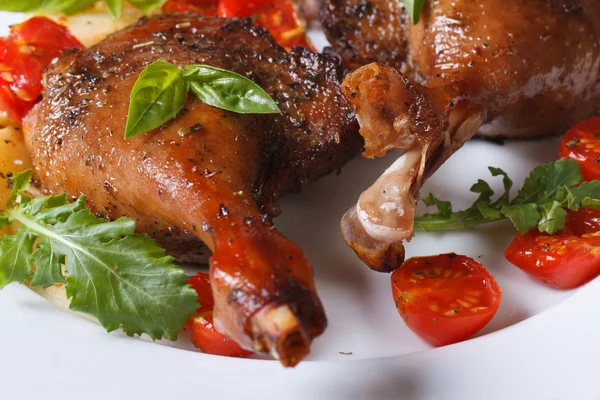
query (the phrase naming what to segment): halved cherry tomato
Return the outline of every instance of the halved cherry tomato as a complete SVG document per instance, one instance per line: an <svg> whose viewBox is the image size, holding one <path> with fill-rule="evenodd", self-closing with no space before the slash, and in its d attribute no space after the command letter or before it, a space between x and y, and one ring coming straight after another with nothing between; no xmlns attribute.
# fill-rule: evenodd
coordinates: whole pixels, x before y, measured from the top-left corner
<svg viewBox="0 0 600 400"><path fill-rule="evenodd" d="M561 289L570 289L583 285L600 274L600 232L589 233L598 223L598 212L579 211L570 214L567 220L567 226L563 232L553 235L549 235L535 230L524 235L518 234L504 254L507 260L534 278L550 286Z"/></svg>
<svg viewBox="0 0 600 400"><path fill-rule="evenodd" d="M292 0L169 0L163 7L163 11L187 11L196 12L206 15L216 15L229 18L255 16L255 23L269 31L280 45L288 50L296 45L313 49L312 45L306 35L305 29Z"/></svg>
<svg viewBox="0 0 600 400"><path fill-rule="evenodd" d="M199 13L203 15L216 16L217 14L218 0L168 0L165 4L162 9L165 12L194 12Z"/></svg>
<svg viewBox="0 0 600 400"><path fill-rule="evenodd" d="M244 1L236 0L219 0L218 12L219 16L226 17L246 17L256 13L260 13L267 4L282 3L282 1L262 0L248 0Z"/></svg>
<svg viewBox="0 0 600 400"><path fill-rule="evenodd" d="M577 236L582 236L588 234L593 234L600 231L600 211L586 208L582 208L577 211L567 211L567 220L566 225L571 233Z"/></svg>
<svg viewBox="0 0 600 400"><path fill-rule="evenodd" d="M559 153L561 157L575 159L581 166L584 179L588 181L600 179L600 116L598 117L593 117L575 124L564 136L560 144Z"/></svg>
<svg viewBox="0 0 600 400"><path fill-rule="evenodd" d="M305 28L297 12L296 7L291 0L280 0L268 2L258 14L256 23L269 31L280 45L288 50L295 46L300 46L315 50L306 35Z"/></svg>
<svg viewBox="0 0 600 400"><path fill-rule="evenodd" d="M191 277L188 283L191 284L198 294L198 299L201 307L198 309L197 313L190 318L185 325L185 329L195 346L199 348L205 353L224 356L237 357L246 357L253 353L242 348L234 341L230 339L216 330L213 323L213 317L214 301L211 290L209 278L207 274L200 272L195 276Z"/></svg>
<svg viewBox="0 0 600 400"><path fill-rule="evenodd" d="M485 267L473 259L468 257L452 253L433 256L411 258L392 274L392 289L398 310L408 327L419 336L434 346L442 346L462 341L468 338L484 327L492 318L498 310L502 297L501 291L495 280Z"/></svg>
<svg viewBox="0 0 600 400"><path fill-rule="evenodd" d="M42 73L52 60L60 55L68 48L76 48L83 49L84 47L77 39L70 34L66 27L62 26L47 18L41 17L35 17L12 27L8 37L0 41L0 110L4 111L8 117L19 123L37 100L42 90Z"/></svg>

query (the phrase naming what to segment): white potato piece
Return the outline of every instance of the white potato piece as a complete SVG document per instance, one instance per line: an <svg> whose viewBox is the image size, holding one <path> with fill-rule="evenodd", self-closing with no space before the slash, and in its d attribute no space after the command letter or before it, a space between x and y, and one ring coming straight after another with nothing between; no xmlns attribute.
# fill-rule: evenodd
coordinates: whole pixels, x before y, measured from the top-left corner
<svg viewBox="0 0 600 400"><path fill-rule="evenodd" d="M0 210L4 210L11 190L8 183L8 177L16 173L32 167L30 156L25 144L21 127L15 123L7 119L0 117ZM11 226L0 231L0 236L12 232Z"/></svg>
<svg viewBox="0 0 600 400"><path fill-rule="evenodd" d="M117 19L111 16L104 3L97 3L96 5L80 13L71 16L67 16L55 14L48 14L47 16L68 27L71 32L84 46L89 47L97 43L102 40L107 36L135 22L144 15L141 11L133 7L126 5L123 6L121 18Z"/></svg>
<svg viewBox="0 0 600 400"><path fill-rule="evenodd" d="M88 314L72 311L70 309L70 299L67 297L65 285L61 284L57 284L52 286L45 289L40 287L30 288L35 292L47 300L56 307L65 311L72 312L80 317L95 323L99 324L98 320L94 317Z"/></svg>

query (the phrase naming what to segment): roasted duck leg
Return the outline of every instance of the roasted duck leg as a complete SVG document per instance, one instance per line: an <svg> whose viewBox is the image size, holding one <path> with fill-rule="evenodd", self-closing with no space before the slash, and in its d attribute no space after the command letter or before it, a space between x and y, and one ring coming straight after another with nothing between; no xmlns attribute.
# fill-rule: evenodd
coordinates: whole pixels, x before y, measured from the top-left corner
<svg viewBox="0 0 600 400"><path fill-rule="evenodd" d="M383 63L364 66L352 73L344 82L344 90L355 108L366 141L366 157L381 156L394 147L407 151L376 183L362 195L357 205L345 215L341 228L348 243L367 264L376 270L387 271L398 267L405 255L401 240L412 238L414 210L420 186L443 162L475 134L505 137L517 136L528 137L559 134L576 121L597 113L600 107L600 3L595 0L450 0L426 1L420 22L413 26L399 1L322 0L322 19L330 41L350 69L375 61Z"/></svg>
<svg viewBox="0 0 600 400"><path fill-rule="evenodd" d="M253 26L249 20L230 20L187 14L165 14L138 22L86 51L65 54L47 70L42 101L27 118L25 129L37 176L45 189L53 193L87 194L90 208L112 220L124 215L137 219L137 229L158 239L174 254L205 243L213 253L210 263L211 283L215 300L215 322L218 329L247 348L274 356L287 366L296 365L308 352L312 339L322 333L326 325L323 308L315 291L312 268L300 249L274 229L269 217L278 213L276 201L282 192L299 190L304 184L342 166L363 145L349 104L341 93L339 67L332 61L301 48L288 54L275 43L265 30ZM278 102L283 114L274 116L242 115L213 108L190 96L184 109L176 118L150 132L128 140L123 139L130 91L143 68L159 58L179 65L207 64L241 73L258 83Z"/></svg>

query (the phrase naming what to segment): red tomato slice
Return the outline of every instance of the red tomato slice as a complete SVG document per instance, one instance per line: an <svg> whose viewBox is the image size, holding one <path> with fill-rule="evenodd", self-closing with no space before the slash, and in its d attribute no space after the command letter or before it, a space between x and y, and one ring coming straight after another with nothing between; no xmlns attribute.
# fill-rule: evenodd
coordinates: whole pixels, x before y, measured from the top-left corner
<svg viewBox="0 0 600 400"><path fill-rule="evenodd" d="M185 329L195 346L201 349L204 353L224 356L237 357L246 357L253 353L242 348L234 341L230 339L216 330L213 323L213 315L214 301L208 275L201 272L190 278L189 283L193 286L197 293L200 306L196 314L191 317L185 325Z"/></svg>
<svg viewBox="0 0 600 400"><path fill-rule="evenodd" d="M293 2L289 0L283 1L270 1L263 8L258 15L257 24L268 30L280 45L289 51L294 46L300 46L315 50L307 37L304 26L297 12L296 7Z"/></svg>
<svg viewBox="0 0 600 400"><path fill-rule="evenodd" d="M37 100L42 90L42 73L50 62L68 48L84 48L82 44L70 34L67 28L43 17L34 17L11 28L11 32L7 38L3 38L0 42L1 49L0 54L0 109L6 113L8 117L16 121L20 122Z"/></svg>
<svg viewBox="0 0 600 400"><path fill-rule="evenodd" d="M534 278L550 286L561 289L571 289L582 285L600 274L600 233L586 234L579 236L569 233L567 228L566 233L550 235L535 230L524 235L518 234L504 254L507 260Z"/></svg>
<svg viewBox="0 0 600 400"><path fill-rule="evenodd" d="M229 18L255 16L255 23L269 31L280 45L288 50L297 45L315 50L306 35L305 29L292 0L176 0L169 0L163 7L163 11L185 11L196 12L206 15L216 15Z"/></svg>
<svg viewBox="0 0 600 400"><path fill-rule="evenodd" d="M600 117L593 117L576 124L566 133L561 141L559 151L560 156L564 158L571 158L578 162L581 166L584 179L588 181L600 179Z"/></svg>
<svg viewBox="0 0 600 400"><path fill-rule="evenodd" d="M271 0L248 0L244 1L238 0L219 0L218 15L222 17L245 17L250 16L253 14L261 12L266 5L272 3L281 3L281 1L275 2Z"/></svg>
<svg viewBox="0 0 600 400"><path fill-rule="evenodd" d="M593 234L600 231L600 211L586 208L582 208L577 211L567 211L567 220L566 224L570 232L577 236L582 236L588 234Z"/></svg>
<svg viewBox="0 0 600 400"><path fill-rule="evenodd" d="M218 0L168 0L162 8L163 12L194 12L199 13L203 15L216 16L217 14Z"/></svg>
<svg viewBox="0 0 600 400"><path fill-rule="evenodd" d="M392 274L392 289L398 310L408 327L419 336L434 346L442 346L462 341L468 338L484 327L492 318L498 310L502 297L501 291L495 280L485 267L473 259L468 257L451 253L433 256L411 258Z"/></svg>

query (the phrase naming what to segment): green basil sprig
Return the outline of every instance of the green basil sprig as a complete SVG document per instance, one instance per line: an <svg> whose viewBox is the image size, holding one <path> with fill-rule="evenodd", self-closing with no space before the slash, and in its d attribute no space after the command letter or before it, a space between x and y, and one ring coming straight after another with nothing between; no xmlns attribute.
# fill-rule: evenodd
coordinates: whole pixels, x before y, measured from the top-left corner
<svg viewBox="0 0 600 400"><path fill-rule="evenodd" d="M100 0L0 0L0 10L4 11L36 13L45 12L57 12L71 15L83 10L97 3ZM150 13L161 7L167 0L128 0L128 3L146 13ZM118 18L120 18L123 0L102 0L106 5L112 15Z"/></svg>
<svg viewBox="0 0 600 400"><path fill-rule="evenodd" d="M184 106L187 94L191 90L200 100L212 106L241 114L276 114L281 112L274 100L259 86L247 78L234 72L205 65L192 65L180 67L162 60L158 60L147 66L139 76L131 92L129 109L125 135L126 139L139 135L160 126L174 117Z"/></svg>
<svg viewBox="0 0 600 400"><path fill-rule="evenodd" d="M403 0L404 4L404 6L407 10L408 11L411 18L413 24L417 24L419 21L422 9L424 5L426 0Z"/></svg>

